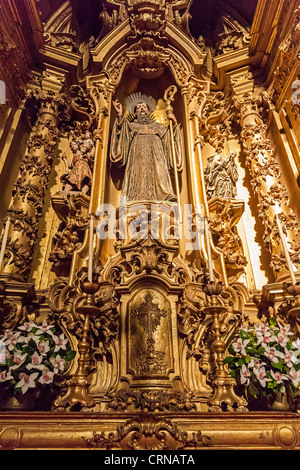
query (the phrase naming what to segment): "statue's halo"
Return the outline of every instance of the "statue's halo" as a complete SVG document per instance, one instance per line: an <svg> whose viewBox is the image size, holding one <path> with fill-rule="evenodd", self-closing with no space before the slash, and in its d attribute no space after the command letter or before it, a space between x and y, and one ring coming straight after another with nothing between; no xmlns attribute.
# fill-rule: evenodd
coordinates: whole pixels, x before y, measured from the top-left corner
<svg viewBox="0 0 300 470"><path fill-rule="evenodd" d="M137 104L142 102L146 103L149 109L151 115L151 113L153 113L156 107L156 101L153 97L146 95L142 94L139 92L135 93L133 93L126 98L125 103L126 107L129 112L129 113L134 114L135 110Z"/></svg>

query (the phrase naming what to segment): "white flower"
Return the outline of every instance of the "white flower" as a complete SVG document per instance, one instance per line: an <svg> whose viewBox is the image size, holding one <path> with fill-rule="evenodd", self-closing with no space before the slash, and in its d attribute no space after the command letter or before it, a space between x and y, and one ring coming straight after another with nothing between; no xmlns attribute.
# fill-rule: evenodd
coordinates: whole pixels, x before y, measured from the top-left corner
<svg viewBox="0 0 300 470"><path fill-rule="evenodd" d="M53 327L53 325L48 325L46 321L43 321L42 325L39 325L38 330L36 332L37 335L48 333L48 334L53 335L53 332L51 330Z"/></svg>
<svg viewBox="0 0 300 470"><path fill-rule="evenodd" d="M65 365L65 360L60 357L60 355L58 355L54 358L50 358L50 362L51 362L54 368L54 373L56 374L60 371L64 371Z"/></svg>
<svg viewBox="0 0 300 470"><path fill-rule="evenodd" d="M253 371L260 383L262 387L266 387L266 383L271 380L266 377L266 372L265 367L261 367L260 369L254 368Z"/></svg>
<svg viewBox="0 0 300 470"><path fill-rule="evenodd" d="M44 368L42 372L42 374L40 378L39 377L39 382L43 384L49 384L53 382L54 372L51 372L48 368Z"/></svg>
<svg viewBox="0 0 300 470"><path fill-rule="evenodd" d="M30 332L27 336L28 337L24 338L26 343L28 344L31 341L29 340L33 340L37 345L39 343L40 339L40 338L38 335L37 337L35 333Z"/></svg>
<svg viewBox="0 0 300 470"><path fill-rule="evenodd" d="M271 370L271 376L276 380L278 384L281 383L283 383L283 380L288 380L288 378L285 374L281 374L279 371L273 372L275 371Z"/></svg>
<svg viewBox="0 0 300 470"><path fill-rule="evenodd" d="M26 353L22 355L21 352L15 352L14 354L13 361L14 365L9 368L12 370L13 370L18 368L25 362L27 355Z"/></svg>
<svg viewBox="0 0 300 470"><path fill-rule="evenodd" d="M41 355L46 355L47 353L50 349L49 345L49 341L41 341L38 346L38 351L39 351Z"/></svg>
<svg viewBox="0 0 300 470"><path fill-rule="evenodd" d="M283 347L285 347L287 344L289 340L289 337L285 334L281 332L279 332L278 337L277 339L279 344Z"/></svg>
<svg viewBox="0 0 300 470"><path fill-rule="evenodd" d="M241 366L240 376L241 384L245 384L247 386L249 385L251 374L250 370L247 368L245 364L243 364L242 368Z"/></svg>
<svg viewBox="0 0 300 470"><path fill-rule="evenodd" d="M236 342L232 344L232 346L235 352L240 353L245 356L246 354L245 348L250 341L250 339L242 340L242 338L238 338Z"/></svg>
<svg viewBox="0 0 300 470"><path fill-rule="evenodd" d="M273 341L274 341L274 336L272 331L270 330L268 330L264 332L257 331L257 345L262 344L264 347L269 343Z"/></svg>
<svg viewBox="0 0 300 470"><path fill-rule="evenodd" d="M40 369L40 370L44 368L45 367L41 364L43 360L43 357L41 356L35 351L31 358L31 362L25 366L27 367L26 368L30 370L34 368L35 369Z"/></svg>
<svg viewBox="0 0 300 470"><path fill-rule="evenodd" d="M64 334L61 334L59 337L54 335L53 334L53 339L55 343L55 347L54 352L56 352L62 349L66 350L66 346L68 342L69 341L65 338Z"/></svg>
<svg viewBox="0 0 300 470"><path fill-rule="evenodd" d="M292 382L295 387L298 387L300 380L300 370L298 371L297 371L293 368L291 368L289 372L289 376Z"/></svg>
<svg viewBox="0 0 300 470"><path fill-rule="evenodd" d="M294 333L290 331L290 326L289 324L285 325L279 324L279 328L281 333L284 335L293 335Z"/></svg>
<svg viewBox="0 0 300 470"><path fill-rule="evenodd" d="M20 338L21 332L7 332L6 337L8 339L5 339L4 344L7 345L8 349L8 350L12 350L15 348L16 344L21 342L25 340L23 339L25 338L21 337Z"/></svg>
<svg viewBox="0 0 300 470"><path fill-rule="evenodd" d="M266 345L264 348L265 350L265 356L271 360L272 362L276 363L280 362L278 358L282 358L284 357L283 353L279 351L274 347L270 347Z"/></svg>
<svg viewBox="0 0 300 470"><path fill-rule="evenodd" d="M18 329L24 331L29 332L35 327L36 327L35 323L31 322L33 321L30 321L26 322L22 325L18 327Z"/></svg>
<svg viewBox="0 0 300 470"><path fill-rule="evenodd" d="M300 339L296 339L298 340L293 341L292 345L295 349L300 350Z"/></svg>
<svg viewBox="0 0 300 470"><path fill-rule="evenodd" d="M246 324L244 324L240 327L240 331L241 330L245 332L250 333L254 331L254 329L250 327Z"/></svg>
<svg viewBox="0 0 300 470"><path fill-rule="evenodd" d="M0 383L11 380L13 379L12 374L11 376L10 371L5 371L7 370L0 372Z"/></svg>
<svg viewBox="0 0 300 470"><path fill-rule="evenodd" d="M297 353L298 353L299 355L300 351L296 351L288 350L285 348L284 359L287 366L291 368L295 364L298 362Z"/></svg>
<svg viewBox="0 0 300 470"><path fill-rule="evenodd" d="M263 335L269 331L269 328L265 323L261 322L257 325L255 325L255 329L257 334L262 335Z"/></svg>
<svg viewBox="0 0 300 470"><path fill-rule="evenodd" d="M249 368L254 368L259 369L263 366L267 364L265 362L261 362L259 359L255 358L252 357L248 365Z"/></svg>
<svg viewBox="0 0 300 470"><path fill-rule="evenodd" d="M37 377L38 376L38 372L28 375L25 373L20 373L19 378L20 379L18 383L16 384L16 388L21 388L22 393L24 394L27 392L28 388L35 388L36 385L35 380Z"/></svg>

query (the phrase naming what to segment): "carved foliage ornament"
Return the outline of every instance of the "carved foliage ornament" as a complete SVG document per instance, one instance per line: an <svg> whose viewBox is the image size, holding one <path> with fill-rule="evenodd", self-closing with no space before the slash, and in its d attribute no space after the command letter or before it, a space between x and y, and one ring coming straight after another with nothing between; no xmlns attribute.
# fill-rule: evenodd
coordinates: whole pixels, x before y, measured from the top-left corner
<svg viewBox="0 0 300 470"><path fill-rule="evenodd" d="M188 433L180 431L177 425L170 420L157 417L151 415L144 415L138 418L129 420L123 425L119 426L116 432L106 433L94 433L92 438L83 438L88 448L100 448L108 450L112 449L135 450L162 450L166 449L173 450L178 450L190 448L192 449L209 445L210 437L202 435L201 431L195 432L189 436Z"/></svg>

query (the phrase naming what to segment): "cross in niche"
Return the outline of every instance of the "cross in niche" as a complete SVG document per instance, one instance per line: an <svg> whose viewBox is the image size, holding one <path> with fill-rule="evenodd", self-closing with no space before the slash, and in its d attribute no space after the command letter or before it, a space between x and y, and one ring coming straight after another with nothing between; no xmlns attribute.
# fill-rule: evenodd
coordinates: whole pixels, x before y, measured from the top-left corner
<svg viewBox="0 0 300 470"><path fill-rule="evenodd" d="M137 317L139 322L142 326L148 335L148 339L147 343L152 345L153 341L153 334L156 329L160 323L161 318L166 316L166 311L160 310L157 304L153 303L153 299L152 295L148 292L145 297L145 300L138 309L131 313Z"/></svg>

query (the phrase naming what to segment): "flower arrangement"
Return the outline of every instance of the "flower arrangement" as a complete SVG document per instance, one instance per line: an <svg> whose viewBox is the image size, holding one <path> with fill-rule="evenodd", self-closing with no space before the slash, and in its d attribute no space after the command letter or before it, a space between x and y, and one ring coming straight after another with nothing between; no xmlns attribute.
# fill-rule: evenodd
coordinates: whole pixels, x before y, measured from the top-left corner
<svg viewBox="0 0 300 470"><path fill-rule="evenodd" d="M227 356L224 360L228 365L232 377L236 378L238 383L244 386L246 399L248 399L248 394L257 399L262 395L270 398L275 397L278 392L284 392L288 390L292 397L300 385L300 340L295 338L293 333L290 330L290 325L283 325L274 317L269 319L267 323L261 323L251 326L244 325L240 330L240 335L237 339L229 348L230 356Z"/></svg>
<svg viewBox="0 0 300 470"><path fill-rule="evenodd" d="M12 387L15 395L25 394L28 390L36 388L39 384L46 385L50 385L54 383L55 377L65 371L69 362L75 357L75 351L72 351L68 342L63 333L59 334L56 331L55 326L49 325L45 320L40 326L31 321L26 321L15 330L17 331L6 330L0 338L0 385L4 384Z"/></svg>

